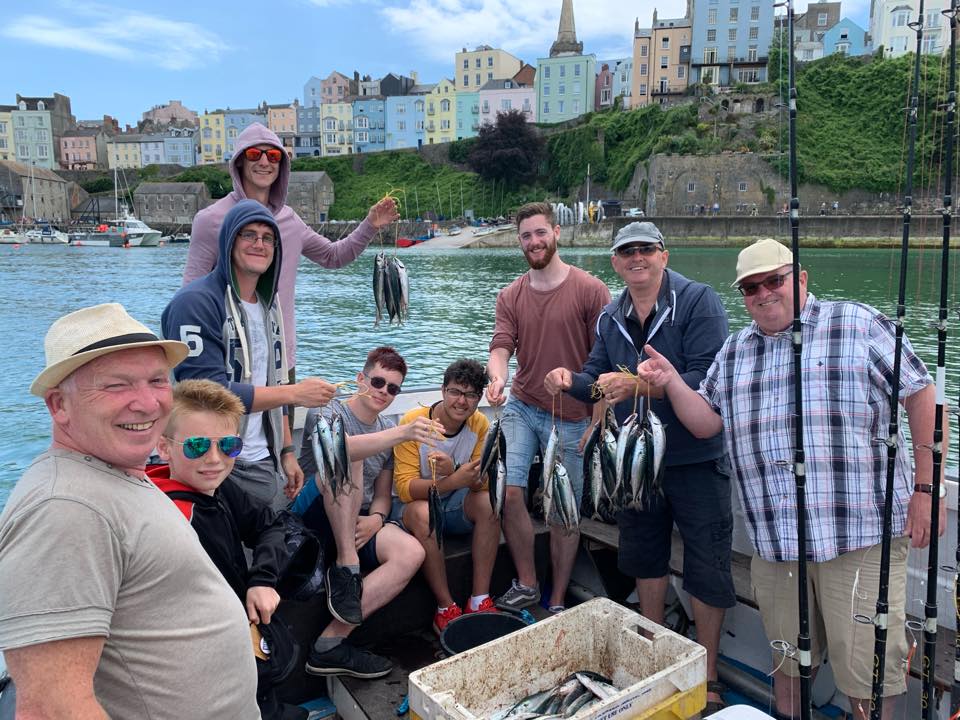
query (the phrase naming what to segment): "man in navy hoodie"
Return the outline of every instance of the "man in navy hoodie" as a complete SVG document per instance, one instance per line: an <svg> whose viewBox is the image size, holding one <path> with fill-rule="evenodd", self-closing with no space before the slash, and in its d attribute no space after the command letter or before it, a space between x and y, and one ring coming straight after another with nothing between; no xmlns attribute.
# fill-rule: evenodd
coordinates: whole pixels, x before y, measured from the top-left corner
<svg viewBox="0 0 960 720"><path fill-rule="evenodd" d="M635 579L642 613L655 622L663 623L673 523L678 525L684 544L683 587L692 597L698 640L707 650L709 687L708 712L722 708L715 665L725 608L736 605L730 566L732 519L729 471L720 436L698 441L680 424L662 390L641 385L639 397L650 398L651 409L669 427L662 495L654 498L648 508L623 510L616 518L620 529L619 569ZM582 371L559 367L547 374L543 384L551 394L565 391L578 400L591 402L597 389L612 406L620 423L632 412L638 382L617 368L634 370L643 358L642 349L647 343L669 358L689 386L697 389L728 333L727 315L715 290L667 269L668 255L662 234L652 222L631 222L618 232L612 244L612 265L628 287L599 314L596 339Z"/></svg>
<svg viewBox="0 0 960 720"><path fill-rule="evenodd" d="M283 510L301 489L304 477L292 443L290 426L284 419L286 405L318 407L327 403L335 393L334 385L313 377L288 385L282 319L277 298L282 250L278 225L270 211L255 200L242 200L227 213L220 228L218 262L213 271L181 288L161 314L164 337L180 339L191 348L188 357L174 374L177 381L188 379L208 379L218 382L240 398L247 412L242 425L243 449L229 478L259 503ZM349 624L361 623L359 561L353 543L338 548L337 564L328 575L328 604L332 612ZM355 517L342 520L352 528L356 521Z"/></svg>

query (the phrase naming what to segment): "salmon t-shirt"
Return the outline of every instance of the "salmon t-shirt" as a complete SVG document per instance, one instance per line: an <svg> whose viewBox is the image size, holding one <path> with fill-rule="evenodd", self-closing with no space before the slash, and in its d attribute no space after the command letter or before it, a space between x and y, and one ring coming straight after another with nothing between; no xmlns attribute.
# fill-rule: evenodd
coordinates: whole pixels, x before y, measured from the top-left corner
<svg viewBox="0 0 960 720"><path fill-rule="evenodd" d="M543 381L546 374L557 367L564 367L579 373L587 358L595 338L596 321L603 307L610 302L610 292L601 280L571 265L565 281L551 290L543 291L533 289L527 272L499 292L496 304L496 320L490 350L503 348L517 357L517 370L510 393L527 404L538 407L566 420L579 420L591 415L591 407L564 394L555 399L544 388Z"/></svg>

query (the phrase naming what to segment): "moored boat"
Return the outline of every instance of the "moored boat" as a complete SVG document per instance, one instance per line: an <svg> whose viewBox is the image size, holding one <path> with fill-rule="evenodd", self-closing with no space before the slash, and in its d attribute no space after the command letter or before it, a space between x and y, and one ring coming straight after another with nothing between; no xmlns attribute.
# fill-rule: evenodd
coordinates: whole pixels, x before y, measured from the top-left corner
<svg viewBox="0 0 960 720"><path fill-rule="evenodd" d="M28 242L24 234L9 228L0 229L0 244L22 244Z"/></svg>
<svg viewBox="0 0 960 720"><path fill-rule="evenodd" d="M27 242L37 244L59 244L61 245L68 244L69 239L67 234L56 229L49 225L43 225L43 226L31 229L24 233Z"/></svg>

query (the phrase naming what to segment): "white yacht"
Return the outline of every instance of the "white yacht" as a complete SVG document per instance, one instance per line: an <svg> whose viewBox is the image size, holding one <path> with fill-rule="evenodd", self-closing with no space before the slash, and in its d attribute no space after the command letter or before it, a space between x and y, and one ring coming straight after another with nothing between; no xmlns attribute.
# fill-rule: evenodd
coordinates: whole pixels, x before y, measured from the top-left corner
<svg viewBox="0 0 960 720"><path fill-rule="evenodd" d="M158 247L161 236L161 232L151 228L145 223L126 211L114 225L115 229L120 231L124 238L124 244L133 247Z"/></svg>

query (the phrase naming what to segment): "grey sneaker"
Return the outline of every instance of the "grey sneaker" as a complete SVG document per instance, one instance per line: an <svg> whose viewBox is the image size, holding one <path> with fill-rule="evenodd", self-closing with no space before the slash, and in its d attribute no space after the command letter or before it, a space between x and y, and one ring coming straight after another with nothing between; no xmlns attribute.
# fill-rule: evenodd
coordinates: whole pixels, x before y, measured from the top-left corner
<svg viewBox="0 0 960 720"><path fill-rule="evenodd" d="M518 611L529 606L534 605L539 601L540 597L539 589L535 587L531 588L520 584L518 580L514 578L511 588L505 593L498 598L495 602L496 607L508 611Z"/></svg>

